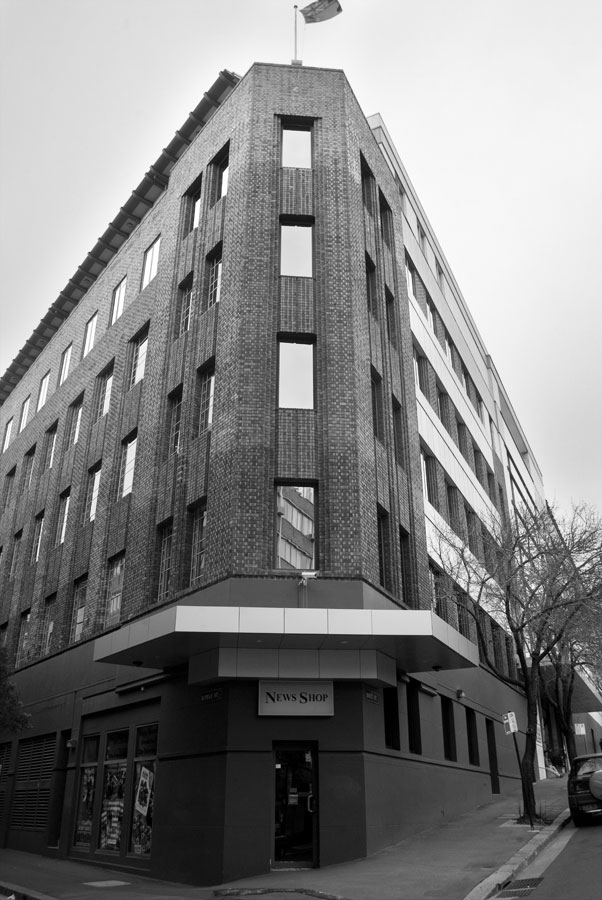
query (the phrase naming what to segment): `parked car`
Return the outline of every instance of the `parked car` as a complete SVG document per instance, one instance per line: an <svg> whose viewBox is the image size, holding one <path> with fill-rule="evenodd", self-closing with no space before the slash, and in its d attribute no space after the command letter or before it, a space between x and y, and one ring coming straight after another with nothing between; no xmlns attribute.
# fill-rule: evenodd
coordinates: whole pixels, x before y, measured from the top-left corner
<svg viewBox="0 0 602 900"><path fill-rule="evenodd" d="M573 760L568 779L568 799L572 820L576 826L583 825L588 821L598 817L602 817L602 753L578 756Z"/></svg>

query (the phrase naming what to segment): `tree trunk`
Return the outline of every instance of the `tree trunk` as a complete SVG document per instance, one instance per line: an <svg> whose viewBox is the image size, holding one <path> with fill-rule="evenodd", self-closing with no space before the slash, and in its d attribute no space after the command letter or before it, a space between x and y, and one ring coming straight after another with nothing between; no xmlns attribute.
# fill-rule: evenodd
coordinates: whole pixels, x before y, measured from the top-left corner
<svg viewBox="0 0 602 900"><path fill-rule="evenodd" d="M537 739L538 696L539 688L539 665L531 660L531 666L528 672L528 676L525 680L525 687L527 702L527 722L524 751L520 764L523 802L523 814L532 825L536 816L536 805L534 787L536 779L535 761L536 757Z"/></svg>

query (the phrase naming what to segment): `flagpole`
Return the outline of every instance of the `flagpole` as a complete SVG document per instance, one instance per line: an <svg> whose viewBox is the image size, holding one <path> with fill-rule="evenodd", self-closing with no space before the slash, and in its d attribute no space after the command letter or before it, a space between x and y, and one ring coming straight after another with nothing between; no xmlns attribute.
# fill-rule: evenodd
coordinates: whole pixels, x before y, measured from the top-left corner
<svg viewBox="0 0 602 900"><path fill-rule="evenodd" d="M302 65L301 61L297 57L297 27L298 11L298 7L296 3L294 6L294 58L292 61L292 65Z"/></svg>

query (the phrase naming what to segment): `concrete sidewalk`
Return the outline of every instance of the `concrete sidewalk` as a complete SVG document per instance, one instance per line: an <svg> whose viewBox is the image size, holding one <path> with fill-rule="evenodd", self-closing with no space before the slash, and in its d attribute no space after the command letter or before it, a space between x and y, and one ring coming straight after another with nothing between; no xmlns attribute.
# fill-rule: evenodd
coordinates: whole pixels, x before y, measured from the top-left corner
<svg viewBox="0 0 602 900"><path fill-rule="evenodd" d="M213 887L195 887L159 881L109 869L9 850L0 850L0 896L15 893L15 900L141 900L212 900L216 898L265 896L269 900L305 900L309 897L335 900L485 900L521 870L568 820L566 776L537 783L535 789L538 810L555 821L551 825L535 831L514 823L521 800L519 784L508 796L494 798L485 805L444 824L429 827L368 858L318 869L272 872Z"/></svg>

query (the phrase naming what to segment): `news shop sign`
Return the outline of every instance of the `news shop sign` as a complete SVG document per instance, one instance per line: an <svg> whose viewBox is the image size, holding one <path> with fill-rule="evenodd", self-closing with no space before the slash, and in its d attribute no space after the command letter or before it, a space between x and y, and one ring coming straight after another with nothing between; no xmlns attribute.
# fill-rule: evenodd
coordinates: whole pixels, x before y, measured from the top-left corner
<svg viewBox="0 0 602 900"><path fill-rule="evenodd" d="M259 716L334 716L333 689L333 681L259 681L258 712Z"/></svg>

